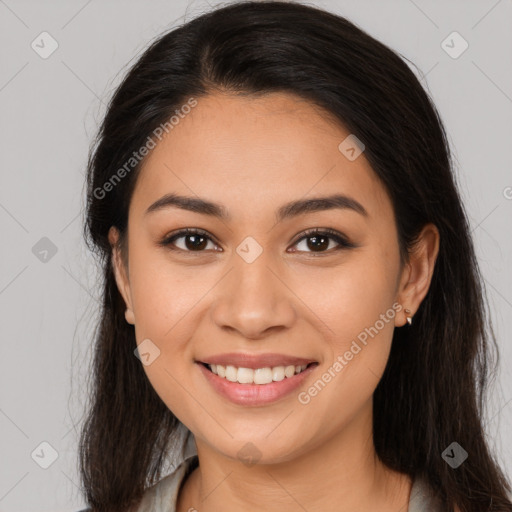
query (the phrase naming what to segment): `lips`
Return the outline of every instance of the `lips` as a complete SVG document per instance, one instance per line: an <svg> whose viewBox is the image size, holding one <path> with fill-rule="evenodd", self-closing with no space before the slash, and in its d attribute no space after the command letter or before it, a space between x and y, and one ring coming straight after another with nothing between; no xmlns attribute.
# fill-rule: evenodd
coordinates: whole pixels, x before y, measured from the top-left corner
<svg viewBox="0 0 512 512"><path fill-rule="evenodd" d="M288 366L292 365L297 366L307 365L318 362L312 359L274 353L260 354L227 353L223 354L213 355L195 361L200 363L227 366L241 367L245 368L254 369L269 367L284 366Z"/></svg>
<svg viewBox="0 0 512 512"><path fill-rule="evenodd" d="M259 407L269 405L287 397L290 398L293 394L316 370L318 363L314 363L307 365L306 369L289 377L267 383L243 383L231 381L220 376L208 369L207 364L197 361L195 365L211 388L219 395L231 402L237 405L247 407ZM279 361L292 360L307 361L307 359L296 359L298 358L287 359L281 355ZM256 364L261 364L262 358L258 361L251 361ZM219 363L216 366L217 370L223 366ZM288 366L288 368L294 368L293 364ZM244 364L248 364L246 358ZM229 364L227 368L233 368ZM210 361L214 358L208 358ZM245 370L248 372L254 370Z"/></svg>

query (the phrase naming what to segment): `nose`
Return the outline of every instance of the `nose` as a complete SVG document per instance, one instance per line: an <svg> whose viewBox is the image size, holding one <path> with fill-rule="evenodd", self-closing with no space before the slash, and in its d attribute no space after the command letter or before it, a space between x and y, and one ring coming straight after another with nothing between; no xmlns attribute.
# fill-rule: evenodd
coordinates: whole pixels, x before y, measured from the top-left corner
<svg viewBox="0 0 512 512"><path fill-rule="evenodd" d="M268 259L263 254L250 264L235 254L232 268L219 285L217 298L212 306L213 321L221 329L234 332L245 339L256 340L264 338L272 333L291 328L296 319L296 311L293 305L295 296L283 278L269 264Z"/></svg>

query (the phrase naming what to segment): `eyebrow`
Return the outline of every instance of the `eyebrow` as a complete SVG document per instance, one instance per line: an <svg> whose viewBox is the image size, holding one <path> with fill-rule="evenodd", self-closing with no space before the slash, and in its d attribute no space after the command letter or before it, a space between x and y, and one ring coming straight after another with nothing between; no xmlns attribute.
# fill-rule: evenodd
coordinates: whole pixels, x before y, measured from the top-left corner
<svg viewBox="0 0 512 512"><path fill-rule="evenodd" d="M328 196L308 199L303 199L297 200L287 203L279 208L277 212L277 222L300 215L316 212L335 209L350 210L354 211L365 217L369 216L367 210L355 199L345 195L338 194ZM184 196L171 193L163 196L148 207L145 214L173 207L201 214L208 215L227 221L231 221L231 216L223 205L196 197Z"/></svg>

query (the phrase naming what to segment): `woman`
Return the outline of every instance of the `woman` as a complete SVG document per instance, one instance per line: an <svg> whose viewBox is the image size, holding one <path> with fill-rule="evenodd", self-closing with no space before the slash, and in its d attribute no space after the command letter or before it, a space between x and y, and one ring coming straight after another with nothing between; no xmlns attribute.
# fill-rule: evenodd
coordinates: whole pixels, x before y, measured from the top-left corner
<svg viewBox="0 0 512 512"><path fill-rule="evenodd" d="M482 415L490 341L495 345L486 317L480 276L467 219L454 179L444 129L435 108L413 73L399 56L343 18L309 6L284 2L244 2L217 9L161 36L134 65L112 98L89 162L86 237L103 264L104 302L96 340L91 408L81 436L80 461L86 499L92 510L213 511L249 510L368 511L493 511L512 510L509 484L486 443ZM162 479L166 459L171 461L173 470Z"/></svg>

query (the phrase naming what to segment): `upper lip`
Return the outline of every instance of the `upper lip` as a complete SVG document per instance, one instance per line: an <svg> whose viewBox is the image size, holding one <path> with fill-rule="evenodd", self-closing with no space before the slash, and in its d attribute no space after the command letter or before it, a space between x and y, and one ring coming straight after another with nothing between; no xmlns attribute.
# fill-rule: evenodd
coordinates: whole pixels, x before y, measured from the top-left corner
<svg viewBox="0 0 512 512"><path fill-rule="evenodd" d="M224 354L213 355L197 361L208 364L218 364L224 366L231 366L255 369L267 367L286 366L292 365L296 366L300 366L311 363L316 362L315 360L307 358L302 358L294 356L272 353L262 354L226 353Z"/></svg>

